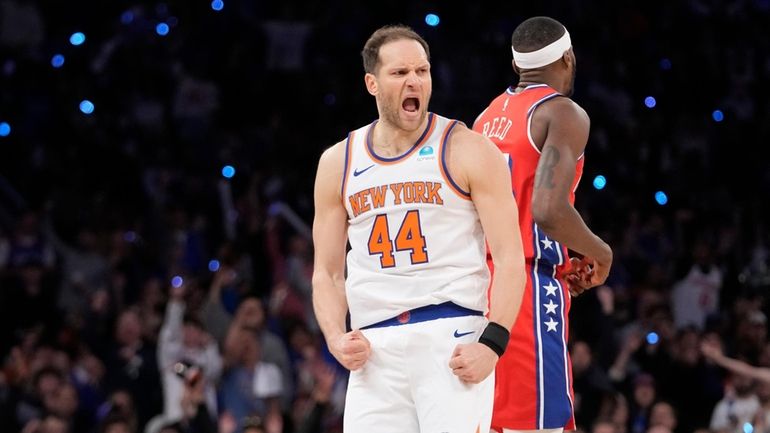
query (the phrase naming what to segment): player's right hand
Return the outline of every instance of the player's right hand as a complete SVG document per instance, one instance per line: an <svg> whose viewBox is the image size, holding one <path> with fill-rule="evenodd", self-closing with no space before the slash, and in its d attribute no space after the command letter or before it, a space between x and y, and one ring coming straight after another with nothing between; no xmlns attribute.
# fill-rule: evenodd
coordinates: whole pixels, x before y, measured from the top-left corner
<svg viewBox="0 0 770 433"><path fill-rule="evenodd" d="M355 330L341 335L335 338L330 341L329 348L331 352L340 363L346 368L352 371L360 369L367 361L371 353L371 346L368 340L360 330Z"/></svg>

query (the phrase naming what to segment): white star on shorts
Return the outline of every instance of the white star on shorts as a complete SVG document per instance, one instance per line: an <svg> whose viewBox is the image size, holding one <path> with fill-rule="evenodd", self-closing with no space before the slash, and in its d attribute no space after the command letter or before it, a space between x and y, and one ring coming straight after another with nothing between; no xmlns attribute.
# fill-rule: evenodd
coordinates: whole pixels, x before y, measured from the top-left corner
<svg viewBox="0 0 770 433"><path fill-rule="evenodd" d="M549 318L549 321L544 323L547 327L547 332L551 332L551 331L555 332L557 331L556 327L557 329L558 322L554 321L553 318Z"/></svg>
<svg viewBox="0 0 770 433"><path fill-rule="evenodd" d="M553 241L549 240L547 237L539 241L543 244L544 249L552 249L552 247Z"/></svg>
<svg viewBox="0 0 770 433"><path fill-rule="evenodd" d="M553 302L554 301L549 299L549 303L547 304L543 304L547 311L545 312L548 314L556 314L556 309L559 305Z"/></svg>
<svg viewBox="0 0 770 433"><path fill-rule="evenodd" d="M549 285L542 287L545 288L547 292L547 296L554 296L556 295L556 291L558 287L558 286L553 285L553 283L549 281Z"/></svg>

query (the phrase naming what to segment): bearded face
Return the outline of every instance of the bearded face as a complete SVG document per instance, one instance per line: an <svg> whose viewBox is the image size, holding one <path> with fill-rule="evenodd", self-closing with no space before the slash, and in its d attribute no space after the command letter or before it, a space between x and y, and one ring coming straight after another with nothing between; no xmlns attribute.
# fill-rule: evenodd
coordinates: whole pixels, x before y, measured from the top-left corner
<svg viewBox="0 0 770 433"><path fill-rule="evenodd" d="M427 116L427 109L432 90L430 67L425 50L418 41L409 39L401 39L384 44L379 51L379 66L376 74L367 74L366 79L368 91L376 97L379 113L383 121L399 129L409 132L418 130L424 123Z"/></svg>

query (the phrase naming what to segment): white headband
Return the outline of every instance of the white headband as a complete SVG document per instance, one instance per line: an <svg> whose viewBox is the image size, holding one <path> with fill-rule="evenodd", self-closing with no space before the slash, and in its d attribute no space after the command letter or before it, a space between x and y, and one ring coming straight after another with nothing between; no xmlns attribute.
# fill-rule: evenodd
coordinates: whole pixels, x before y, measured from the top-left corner
<svg viewBox="0 0 770 433"><path fill-rule="evenodd" d="M552 43L540 49L527 53L518 52L512 47L513 56L516 66L522 69L533 69L548 65L559 59L571 46L571 40L568 31L565 30L564 35Z"/></svg>

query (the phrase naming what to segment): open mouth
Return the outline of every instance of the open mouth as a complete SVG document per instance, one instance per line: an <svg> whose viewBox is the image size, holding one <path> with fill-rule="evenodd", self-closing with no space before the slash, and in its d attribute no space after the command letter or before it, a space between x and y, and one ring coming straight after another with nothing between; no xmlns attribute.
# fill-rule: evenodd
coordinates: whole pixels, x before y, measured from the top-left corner
<svg viewBox="0 0 770 433"><path fill-rule="evenodd" d="M419 99L412 97L408 98L406 98L402 103L402 108L406 111L410 113L414 113L418 111L420 107L420 103Z"/></svg>

